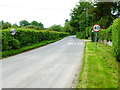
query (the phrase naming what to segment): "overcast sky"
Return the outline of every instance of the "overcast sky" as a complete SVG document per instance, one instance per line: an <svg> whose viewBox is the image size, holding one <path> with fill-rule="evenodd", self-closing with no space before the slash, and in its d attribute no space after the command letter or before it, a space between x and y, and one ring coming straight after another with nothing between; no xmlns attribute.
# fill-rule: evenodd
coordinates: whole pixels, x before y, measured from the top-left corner
<svg viewBox="0 0 120 90"><path fill-rule="evenodd" d="M4 22L9 22L13 24L16 23L18 24L20 20L26 20L30 22L34 20L39 21L37 22L42 22L46 28L47 27L48 27L54 24L59 24L63 25L66 19L70 19L70 15L69 15L71 11L79 1L80 0L0 0L0 11L3 13L0 13L0 19L6 21Z"/></svg>

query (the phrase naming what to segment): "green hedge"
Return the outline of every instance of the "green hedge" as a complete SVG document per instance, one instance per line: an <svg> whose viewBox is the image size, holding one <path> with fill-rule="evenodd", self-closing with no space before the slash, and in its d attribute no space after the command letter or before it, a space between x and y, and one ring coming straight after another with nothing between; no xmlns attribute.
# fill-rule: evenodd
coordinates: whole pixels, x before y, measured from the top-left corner
<svg viewBox="0 0 120 90"><path fill-rule="evenodd" d="M115 55L120 62L120 18L116 18L118 19L114 20L114 22L112 26L112 37L113 49L115 53Z"/></svg>
<svg viewBox="0 0 120 90"><path fill-rule="evenodd" d="M12 50L21 48L25 46L29 46L30 45L40 43L42 41L51 40L55 40L55 39L67 36L68 34L63 32L47 31L41 31L29 29L24 29L21 28L16 30L17 31L15 35L14 36L10 34L10 29L4 30L2 32L2 51Z"/></svg>
<svg viewBox="0 0 120 90"><path fill-rule="evenodd" d="M115 53L115 55L120 62L120 18L116 18L118 19L114 20L113 24L107 29L101 29L99 33L98 32L99 36L98 38L101 40L103 40L112 41L113 47L113 49Z"/></svg>

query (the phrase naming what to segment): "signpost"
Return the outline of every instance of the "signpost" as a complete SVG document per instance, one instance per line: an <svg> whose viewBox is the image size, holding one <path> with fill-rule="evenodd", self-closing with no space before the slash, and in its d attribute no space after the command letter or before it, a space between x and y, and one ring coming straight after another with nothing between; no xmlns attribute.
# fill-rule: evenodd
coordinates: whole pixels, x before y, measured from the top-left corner
<svg viewBox="0 0 120 90"><path fill-rule="evenodd" d="M97 43L98 33L100 30L100 25L96 24L93 26L93 29L95 37L94 36L95 44L94 51L98 50L97 49Z"/></svg>

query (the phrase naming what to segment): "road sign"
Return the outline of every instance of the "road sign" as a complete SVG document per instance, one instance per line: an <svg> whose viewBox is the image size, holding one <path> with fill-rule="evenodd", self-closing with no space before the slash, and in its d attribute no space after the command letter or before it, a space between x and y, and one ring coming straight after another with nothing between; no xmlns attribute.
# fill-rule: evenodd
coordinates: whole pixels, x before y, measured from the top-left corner
<svg viewBox="0 0 120 90"><path fill-rule="evenodd" d="M12 35L15 35L16 31L15 29L11 29L10 32Z"/></svg>
<svg viewBox="0 0 120 90"><path fill-rule="evenodd" d="M98 33L100 30L100 25L96 24L92 27L94 34L94 38L95 42L94 46L95 44L94 49L96 53L97 47L97 43Z"/></svg>
<svg viewBox="0 0 120 90"><path fill-rule="evenodd" d="M100 25L96 24L93 26L93 31L95 32L99 32L100 30Z"/></svg>

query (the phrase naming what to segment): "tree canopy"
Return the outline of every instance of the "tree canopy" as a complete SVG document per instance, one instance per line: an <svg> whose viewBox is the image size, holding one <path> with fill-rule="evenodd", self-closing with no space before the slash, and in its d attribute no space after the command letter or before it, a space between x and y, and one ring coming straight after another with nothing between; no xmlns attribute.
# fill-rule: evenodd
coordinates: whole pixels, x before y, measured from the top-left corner
<svg viewBox="0 0 120 90"><path fill-rule="evenodd" d="M90 27L94 25L95 24L100 24L102 29L103 27L104 29L109 27L113 21L113 19L118 18L116 17L120 16L120 2L99 2L95 3L89 2L79 2L76 6L71 12L70 16L71 16L70 24L74 29L75 32L81 31L81 32L85 30L85 28L90 26Z"/></svg>
<svg viewBox="0 0 120 90"><path fill-rule="evenodd" d="M23 27L26 26L31 24L26 20L21 20L20 23L20 27Z"/></svg>
<svg viewBox="0 0 120 90"><path fill-rule="evenodd" d="M50 29L51 30L56 31L60 31L58 32L62 31L62 26L61 25L57 25L55 24L51 26Z"/></svg>

